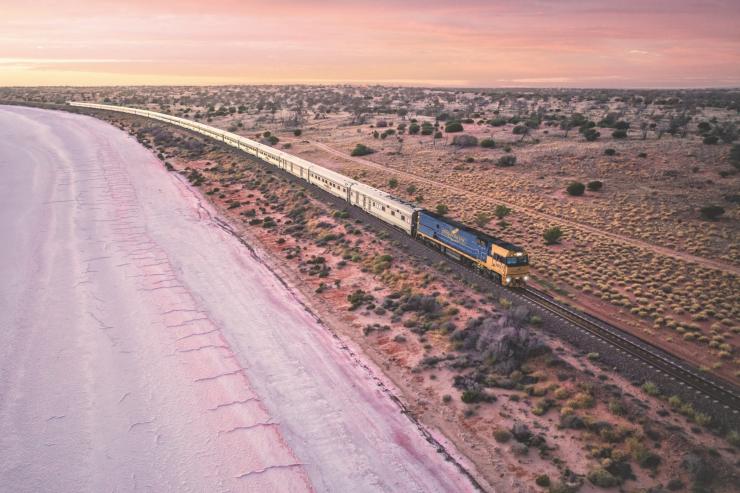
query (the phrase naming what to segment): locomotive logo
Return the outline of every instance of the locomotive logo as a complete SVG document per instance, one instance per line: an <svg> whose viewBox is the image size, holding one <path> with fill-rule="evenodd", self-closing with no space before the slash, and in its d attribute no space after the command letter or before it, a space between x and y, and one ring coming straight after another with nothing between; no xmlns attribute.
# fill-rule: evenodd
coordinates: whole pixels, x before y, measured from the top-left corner
<svg viewBox="0 0 740 493"><path fill-rule="evenodd" d="M459 243L465 243L465 241L464 237L460 234L459 229L460 228L453 228L455 229L444 230L442 233L443 236L448 238Z"/></svg>

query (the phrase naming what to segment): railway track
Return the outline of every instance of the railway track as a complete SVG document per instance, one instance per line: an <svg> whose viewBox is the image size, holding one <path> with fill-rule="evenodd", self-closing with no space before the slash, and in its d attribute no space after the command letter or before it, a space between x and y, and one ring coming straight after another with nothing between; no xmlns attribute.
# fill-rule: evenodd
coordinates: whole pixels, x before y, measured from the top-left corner
<svg viewBox="0 0 740 493"><path fill-rule="evenodd" d="M590 337L597 337L607 342L617 350L623 352L629 357L638 359L654 370L665 374L668 378L691 388L705 399L711 399L712 404L722 406L727 411L736 415L740 414L740 396L726 384L704 375L684 364L661 349L639 339L627 336L622 330L607 323L559 303L540 291L528 287L515 290L519 295L524 298L574 325Z"/></svg>

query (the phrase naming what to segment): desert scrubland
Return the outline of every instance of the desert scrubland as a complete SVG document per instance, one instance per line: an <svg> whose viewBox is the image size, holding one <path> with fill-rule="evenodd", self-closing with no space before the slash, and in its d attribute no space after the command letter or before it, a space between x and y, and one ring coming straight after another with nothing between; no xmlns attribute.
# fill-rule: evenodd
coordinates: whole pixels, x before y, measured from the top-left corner
<svg viewBox="0 0 740 493"><path fill-rule="evenodd" d="M730 91L463 91L375 87L263 87L174 88L24 89L0 91L0 99L53 103L74 99L148 108L194 119L265 142L420 203L525 247L531 257L535 284L559 298L608 319L710 371L738 382L738 355L738 202L737 93ZM717 428L710 418L676 396L666 395L652 381L631 382L599 363L599 354L584 354L539 331L539 317L501 297L493 297L459 281L442 267L409 255L382 234L313 198L306 190L251 160L185 132L133 117L98 114L135 135L172 171L180 173L219 209L243 238L266 252L277 272L308 297L326 324L354 343L393 379L412 415L442 432L475 464L483 479L502 490L587 491L591 489L731 491L736 481L737 430Z"/></svg>

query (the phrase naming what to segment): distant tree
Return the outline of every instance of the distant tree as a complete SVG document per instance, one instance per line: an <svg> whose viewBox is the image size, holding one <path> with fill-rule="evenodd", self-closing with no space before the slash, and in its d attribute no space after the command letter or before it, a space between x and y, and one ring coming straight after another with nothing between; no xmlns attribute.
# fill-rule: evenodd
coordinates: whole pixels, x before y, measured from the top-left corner
<svg viewBox="0 0 740 493"><path fill-rule="evenodd" d="M388 183L389 188L396 188L398 185L398 180L395 178L391 178Z"/></svg>
<svg viewBox="0 0 740 493"><path fill-rule="evenodd" d="M608 156L611 156L616 155L616 150L612 148L607 148L604 150L604 154Z"/></svg>
<svg viewBox="0 0 740 493"><path fill-rule="evenodd" d="M496 166L501 167L510 167L515 165L516 163L516 156L509 154L507 155L501 156L496 163Z"/></svg>
<svg viewBox="0 0 740 493"><path fill-rule="evenodd" d="M358 143L351 153L351 156L362 156L366 155L371 154L376 151L368 147L363 144Z"/></svg>
<svg viewBox="0 0 740 493"><path fill-rule="evenodd" d="M300 129L295 129L293 133L294 135L294 136L298 137L302 135L302 130Z"/></svg>
<svg viewBox="0 0 740 493"><path fill-rule="evenodd" d="M719 217L723 215L725 211L723 207L714 205L711 205L700 208L700 214L703 219L713 221L719 219Z"/></svg>
<svg viewBox="0 0 740 493"><path fill-rule="evenodd" d="M595 192L601 190L603 186L603 182L596 180L588 182L587 187L589 191L593 191Z"/></svg>
<svg viewBox="0 0 740 493"><path fill-rule="evenodd" d="M486 148L495 148L495 144L496 145L494 140L490 138L486 138L486 139L481 140L480 145L481 147Z"/></svg>
<svg viewBox="0 0 740 493"><path fill-rule="evenodd" d="M406 192L411 195L413 195L417 190L416 186L412 184L413 185L409 185L406 189Z"/></svg>
<svg viewBox="0 0 740 493"><path fill-rule="evenodd" d="M420 126L416 123L412 123L409 127L408 130L409 134L414 135L418 134L420 130Z"/></svg>
<svg viewBox="0 0 740 493"><path fill-rule="evenodd" d="M443 216L447 214L449 210L448 206L444 204L439 204L437 205L436 206L436 211L439 215Z"/></svg>
<svg viewBox="0 0 740 493"><path fill-rule="evenodd" d="M583 183L574 181L569 184L566 188L567 193L572 196L582 196L585 190L585 186Z"/></svg>
<svg viewBox="0 0 740 493"><path fill-rule="evenodd" d="M502 219L511 213L511 209L504 205L497 205L494 210L494 215L500 220Z"/></svg>
<svg viewBox="0 0 740 493"><path fill-rule="evenodd" d="M612 137L616 139L622 139L627 138L627 131L625 130L616 130L612 132Z"/></svg>
<svg viewBox="0 0 740 493"><path fill-rule="evenodd" d="M553 245L559 243L560 239L562 236L562 230L558 227L552 227L545 230L543 234L543 237L547 245Z"/></svg>
<svg viewBox="0 0 740 493"><path fill-rule="evenodd" d="M403 119L405 119L408 113L408 109L404 108L400 108L397 112L398 116L399 116Z"/></svg>

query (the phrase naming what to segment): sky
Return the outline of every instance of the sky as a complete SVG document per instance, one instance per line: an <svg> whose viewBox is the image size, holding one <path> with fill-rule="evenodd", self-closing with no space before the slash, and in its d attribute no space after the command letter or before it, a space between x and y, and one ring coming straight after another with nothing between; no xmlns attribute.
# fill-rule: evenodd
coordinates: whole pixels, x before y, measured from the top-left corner
<svg viewBox="0 0 740 493"><path fill-rule="evenodd" d="M464 87L740 87L740 0L319 0L0 0L0 86L18 85L245 84L291 83L314 84L342 83Z"/></svg>

